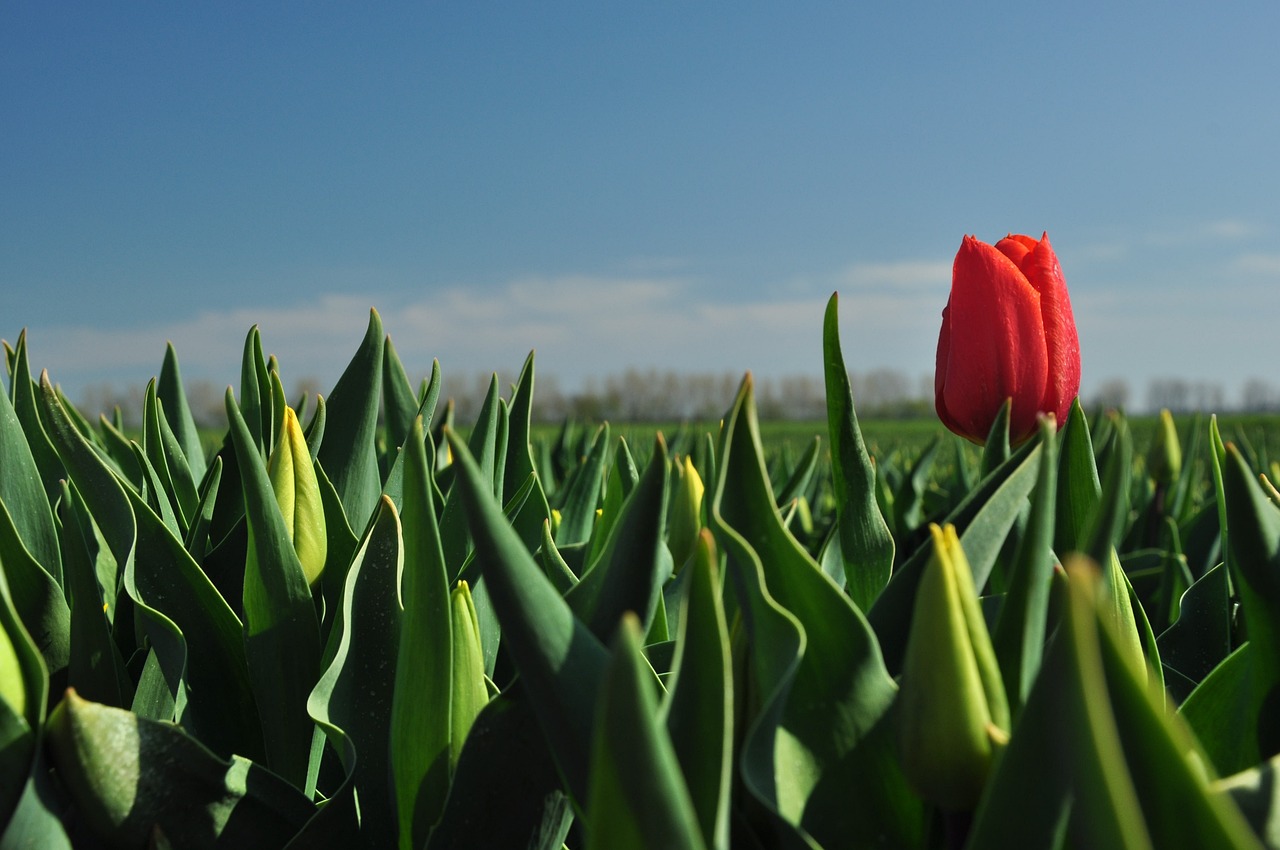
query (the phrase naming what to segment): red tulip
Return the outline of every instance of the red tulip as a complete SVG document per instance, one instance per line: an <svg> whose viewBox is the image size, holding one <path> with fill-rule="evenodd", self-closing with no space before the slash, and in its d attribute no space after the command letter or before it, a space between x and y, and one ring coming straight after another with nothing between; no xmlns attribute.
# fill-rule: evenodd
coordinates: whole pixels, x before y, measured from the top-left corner
<svg viewBox="0 0 1280 850"><path fill-rule="evenodd" d="M1015 444L1026 440L1035 432L1038 413L1053 413L1062 424L1079 389L1081 363L1078 339L1064 276L1046 233L1039 241L1024 235L1009 235L993 246L966 235L954 262L951 295L942 315L935 379L935 402L939 417L950 430L974 442L983 444L1003 403L1011 398L1010 439Z"/></svg>

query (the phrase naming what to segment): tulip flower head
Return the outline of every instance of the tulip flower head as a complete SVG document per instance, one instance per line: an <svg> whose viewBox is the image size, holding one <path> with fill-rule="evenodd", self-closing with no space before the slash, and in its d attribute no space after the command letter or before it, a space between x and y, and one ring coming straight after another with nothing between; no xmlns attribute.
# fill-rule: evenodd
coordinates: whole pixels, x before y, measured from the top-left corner
<svg viewBox="0 0 1280 850"><path fill-rule="evenodd" d="M1009 427L1011 443L1021 443L1035 434L1037 414L1053 413L1059 423L1065 422L1072 402L1078 393L1081 367L1078 338L1066 285L1059 263L1046 233L1039 241L1024 235L1009 235L993 246L966 235L953 264L953 281L948 303L943 311L935 377L935 403L939 417L950 430L974 442L983 444L997 415L1007 400L1012 402Z"/></svg>

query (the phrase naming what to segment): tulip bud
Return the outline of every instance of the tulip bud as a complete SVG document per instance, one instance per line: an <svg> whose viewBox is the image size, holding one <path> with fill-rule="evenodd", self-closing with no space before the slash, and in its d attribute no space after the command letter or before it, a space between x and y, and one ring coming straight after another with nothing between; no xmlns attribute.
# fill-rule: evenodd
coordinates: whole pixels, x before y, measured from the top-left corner
<svg viewBox="0 0 1280 850"><path fill-rule="evenodd" d="M668 545L672 553L675 569L679 570L694 550L701 527L701 509L704 493L704 483L690 459L687 455L677 467L679 478L672 500L668 529Z"/></svg>
<svg viewBox="0 0 1280 850"><path fill-rule="evenodd" d="M270 457L268 468L269 477L289 535L309 584L313 584L322 572L327 555L327 533L323 506L318 481L307 444L294 410L286 406L279 439Z"/></svg>
<svg viewBox="0 0 1280 850"><path fill-rule="evenodd" d="M1011 398L1010 441L1016 445L1035 434L1038 413L1053 413L1059 423L1065 422L1072 401L1078 393L1081 367L1078 338L1064 277L1046 233L1039 241L1023 235L1010 235L993 246L966 235L954 263L950 297L943 316L937 352L934 401L940 419L952 431L976 443L983 444L1002 405Z"/></svg>
<svg viewBox="0 0 1280 850"><path fill-rule="evenodd" d="M1180 444L1172 414L1168 409L1162 409L1156 435L1147 459L1147 466L1153 480L1158 484L1168 486L1177 480L1181 470L1182 456Z"/></svg>
<svg viewBox="0 0 1280 850"><path fill-rule="evenodd" d="M476 716L488 701L488 694L485 682L485 664L477 612L466 581L459 581L450 595L452 650L451 751L451 769L455 766L457 757Z"/></svg>
<svg viewBox="0 0 1280 850"><path fill-rule="evenodd" d="M930 525L934 553L920 578L904 660L899 697L899 735L904 774L920 796L946 810L961 811L976 807L998 748L1006 741L1010 720L1007 699L989 635L980 610L970 568L953 526L941 527Z"/></svg>

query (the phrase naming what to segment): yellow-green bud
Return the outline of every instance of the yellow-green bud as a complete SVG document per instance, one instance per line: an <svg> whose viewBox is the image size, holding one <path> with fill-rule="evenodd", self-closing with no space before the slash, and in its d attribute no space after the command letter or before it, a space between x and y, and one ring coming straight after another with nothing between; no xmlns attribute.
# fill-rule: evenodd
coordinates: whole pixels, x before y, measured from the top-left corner
<svg viewBox="0 0 1280 850"><path fill-rule="evenodd" d="M1168 409L1161 409L1159 421L1154 441L1147 458L1148 470L1157 484L1170 485L1176 481L1181 471L1182 455L1180 444L1172 414Z"/></svg>
<svg viewBox="0 0 1280 850"><path fill-rule="evenodd" d="M323 506L318 481L308 447L294 410L286 406L279 440L271 455L268 468L269 477L288 532L309 584L314 584L323 570L327 555L327 533Z"/></svg>
<svg viewBox="0 0 1280 850"><path fill-rule="evenodd" d="M452 632L452 666L451 739L451 767L455 762L474 720L488 700L488 693L485 681L485 665L477 613L466 581L459 581L451 593L450 601Z"/></svg>
<svg viewBox="0 0 1280 850"><path fill-rule="evenodd" d="M690 458L686 455L682 465L677 466L679 478L672 501L668 534L668 543L676 570L680 569L693 551L701 528L701 507L705 489L703 482Z"/></svg>
<svg viewBox="0 0 1280 850"><path fill-rule="evenodd" d="M979 800L997 750L1006 740L1010 722L1007 700L992 645L979 605L970 567L953 526L930 525L933 553L920 578L905 655L899 698L899 736L904 774L920 796L948 811L972 810Z"/></svg>

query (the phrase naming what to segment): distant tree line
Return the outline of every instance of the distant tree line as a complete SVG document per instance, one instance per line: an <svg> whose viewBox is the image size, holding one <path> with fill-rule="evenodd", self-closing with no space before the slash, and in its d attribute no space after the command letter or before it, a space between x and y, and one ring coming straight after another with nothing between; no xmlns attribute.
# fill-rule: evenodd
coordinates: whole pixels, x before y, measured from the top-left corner
<svg viewBox="0 0 1280 850"><path fill-rule="evenodd" d="M586 379L577 389L566 389L554 375L537 376L533 413L542 422L557 422L567 418L626 422L715 420L730 406L742 379L742 373L692 373L653 369L627 369L622 373ZM1280 412L1280 387L1258 377L1244 383L1238 405L1229 406L1221 383L1173 377L1151 379L1144 398L1136 400L1126 379L1114 378L1102 382L1082 400L1087 409L1117 409L1151 411L1166 408L1174 412L1207 411ZM857 413L866 418L909 418L933 415L933 376L912 377L892 369L879 369L850 375ZM824 379L807 374L781 377L756 377L755 394L761 418L771 419L816 420L826 416ZM143 388L98 384L86 389L77 403L92 419L119 406L129 427L143 407ZM452 400L457 421L467 422L476 415L494 377L493 373L474 373L444 377L440 404ZM185 386L196 422L211 429L225 426L224 386L196 379ZM313 377L295 382L289 396L291 402L329 390ZM498 374L499 392L509 398L515 374Z"/></svg>

